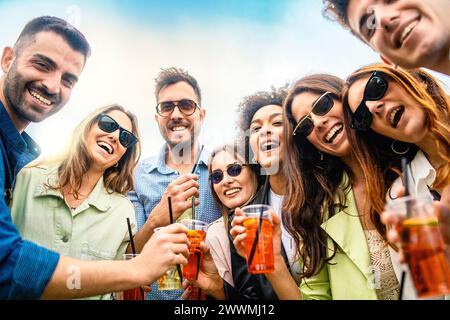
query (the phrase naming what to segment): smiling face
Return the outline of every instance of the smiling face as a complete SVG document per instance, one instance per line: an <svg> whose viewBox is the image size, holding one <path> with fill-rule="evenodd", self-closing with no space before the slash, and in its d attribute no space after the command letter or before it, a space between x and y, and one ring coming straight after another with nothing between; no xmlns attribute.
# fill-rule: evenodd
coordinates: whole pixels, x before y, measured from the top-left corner
<svg viewBox="0 0 450 320"><path fill-rule="evenodd" d="M2 60L2 69L6 74L3 85L3 93L10 110L23 122L40 122L58 111L68 102L73 88L83 68L85 60L83 54L72 49L62 37L52 32L41 32L36 35L34 40L15 53L10 47L5 49Z"/></svg>
<svg viewBox="0 0 450 320"><path fill-rule="evenodd" d="M282 162L281 156L284 145L283 138L283 110L281 106L275 105L269 105L261 108L254 114L250 126L250 144L255 157L256 162L262 167L266 169L274 169L274 175Z"/></svg>
<svg viewBox="0 0 450 320"><path fill-rule="evenodd" d="M364 102L371 113L373 118L371 129L380 134L399 141L411 143L417 143L423 139L427 133L427 120L425 110L413 98L409 93L398 84L392 80L388 80L388 89L384 97L377 101L370 101ZM365 87L370 76L370 75L360 79L351 85L348 94L349 105L352 112L355 112L362 100Z"/></svg>
<svg viewBox="0 0 450 320"><path fill-rule="evenodd" d="M164 139L170 147L174 147L179 144L183 143L187 143L195 141L199 134L206 113L204 109L197 109L192 115L188 116L184 115L176 106L173 113L167 117L163 117L157 114L155 116L160 132ZM161 89L157 98L158 103L173 101L179 101L184 99L188 99L194 101L198 104L198 98L194 90L187 82L181 81Z"/></svg>
<svg viewBox="0 0 450 320"><path fill-rule="evenodd" d="M315 93L309 92L304 92L295 96L292 103L292 115L297 123L304 117L309 115L314 124L314 129L308 137L307 135L307 140L322 152L338 157L344 157L349 155L351 150L344 124L344 116L341 102L338 101L333 98L334 105L329 112L322 116L319 116L311 112L313 104L323 95Z"/></svg>
<svg viewBox="0 0 450 320"><path fill-rule="evenodd" d="M100 129L97 123L95 123L89 132L87 139L87 148L92 161L92 167L98 171L104 171L109 168L115 166L123 156L127 150L119 141L119 129L111 133L108 133ZM123 128L133 133L132 127L132 123L128 115L118 110L113 110L105 114L109 115L112 118Z"/></svg>
<svg viewBox="0 0 450 320"><path fill-rule="evenodd" d="M350 28L376 51L395 64L408 68L422 67L432 67L449 60L450 40L450 27L447 16L450 11L450 2L446 0L401 0L391 1L369 0L351 0L347 10Z"/></svg>
<svg viewBox="0 0 450 320"><path fill-rule="evenodd" d="M214 191L222 204L229 209L233 209L241 206L248 202L253 195L255 194L257 187L256 179L248 166L242 166L242 172L236 177L230 176L227 172L228 167L236 163L240 163L241 162L227 151L221 151L212 159L211 166L211 172L218 170L223 171L223 180L217 184L213 184Z"/></svg>

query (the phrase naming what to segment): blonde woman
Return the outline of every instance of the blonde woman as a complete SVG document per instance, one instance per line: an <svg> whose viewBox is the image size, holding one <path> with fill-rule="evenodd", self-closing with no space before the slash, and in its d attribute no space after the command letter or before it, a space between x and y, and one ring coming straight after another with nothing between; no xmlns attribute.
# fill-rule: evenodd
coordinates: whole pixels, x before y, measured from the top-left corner
<svg viewBox="0 0 450 320"><path fill-rule="evenodd" d="M121 259L130 242L126 218L130 219L134 233L136 229L134 207L125 195L133 188L132 174L140 155L137 121L134 115L118 105L112 105L97 110L87 117L76 129L68 149L56 158L40 160L24 168L18 175L13 195L12 217L23 237L62 254L83 260L108 260ZM90 297L90 299L108 299L110 295Z"/></svg>

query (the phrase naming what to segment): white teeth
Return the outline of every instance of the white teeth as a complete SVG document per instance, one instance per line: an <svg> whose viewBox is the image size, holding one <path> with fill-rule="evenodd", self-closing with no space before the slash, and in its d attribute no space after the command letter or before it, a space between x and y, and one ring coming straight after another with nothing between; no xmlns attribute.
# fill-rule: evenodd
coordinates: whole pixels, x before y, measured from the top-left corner
<svg viewBox="0 0 450 320"><path fill-rule="evenodd" d="M414 21L404 29L402 34L400 38L400 45L402 45L404 41L414 28L415 28L418 23L418 21Z"/></svg>
<svg viewBox="0 0 450 320"><path fill-rule="evenodd" d="M241 189L239 188L233 188L235 189L231 189L225 192L225 195L228 196L238 193Z"/></svg>
<svg viewBox="0 0 450 320"><path fill-rule="evenodd" d="M113 152L113 147L108 144L104 142L100 142L102 141L98 142L98 145L103 148L110 154L114 153Z"/></svg>
<svg viewBox="0 0 450 320"><path fill-rule="evenodd" d="M184 126L178 126L171 129L174 131L181 131L186 129L186 127Z"/></svg>
<svg viewBox="0 0 450 320"><path fill-rule="evenodd" d="M326 139L327 142L331 142L330 141L336 133L337 132L343 128L343 125L341 124L334 126L333 128L327 135L325 139Z"/></svg>
<svg viewBox="0 0 450 320"><path fill-rule="evenodd" d="M396 109L392 112L391 111L390 119L391 125L394 125L394 121L396 114L403 108L399 107Z"/></svg>
<svg viewBox="0 0 450 320"><path fill-rule="evenodd" d="M49 106L53 103L52 102L38 94L37 92L30 90L29 91L29 92L34 98L38 100L42 103L48 106Z"/></svg>

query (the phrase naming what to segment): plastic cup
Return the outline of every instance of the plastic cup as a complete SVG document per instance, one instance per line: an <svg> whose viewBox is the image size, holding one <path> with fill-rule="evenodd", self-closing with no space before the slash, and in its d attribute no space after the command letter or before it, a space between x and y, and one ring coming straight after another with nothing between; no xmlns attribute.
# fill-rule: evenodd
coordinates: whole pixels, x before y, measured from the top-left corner
<svg viewBox="0 0 450 320"><path fill-rule="evenodd" d="M200 263L201 263L202 255L200 251L200 243L205 241L208 224L202 221L196 220L184 220L180 222L189 229L187 235L190 242L188 263L184 266L183 271L183 277L189 281L196 280L198 275Z"/></svg>
<svg viewBox="0 0 450 320"><path fill-rule="evenodd" d="M145 300L145 294L142 288L138 286L138 288L131 289L116 293L115 298L115 299L120 300ZM124 254L123 257L124 260L130 260L138 256L138 254Z"/></svg>
<svg viewBox="0 0 450 320"><path fill-rule="evenodd" d="M273 237L273 227L269 217L269 212L274 210L270 206L264 205L252 205L243 208L242 211L248 217L244 220L243 225L246 229L247 237L245 240L245 248L247 260L248 272L251 274L264 274L274 272L274 257L272 235ZM257 238L258 228L260 231ZM260 220L262 224L259 229Z"/></svg>
<svg viewBox="0 0 450 320"><path fill-rule="evenodd" d="M437 217L432 201L429 197L416 197L410 196L394 200L387 204L386 210L403 215L406 218L401 222L400 229L402 246L412 277L419 298L442 296L450 293L450 269L446 254L446 247L440 229ZM409 209L409 215L406 213Z"/></svg>
<svg viewBox="0 0 450 320"><path fill-rule="evenodd" d="M158 286L158 290L163 291L167 291L178 290L183 289L182 284L182 280L180 276L179 267L182 272L182 270L183 266L179 265L180 266L174 266L167 270L165 274L157 280ZM164 228L158 228L153 231L158 232Z"/></svg>

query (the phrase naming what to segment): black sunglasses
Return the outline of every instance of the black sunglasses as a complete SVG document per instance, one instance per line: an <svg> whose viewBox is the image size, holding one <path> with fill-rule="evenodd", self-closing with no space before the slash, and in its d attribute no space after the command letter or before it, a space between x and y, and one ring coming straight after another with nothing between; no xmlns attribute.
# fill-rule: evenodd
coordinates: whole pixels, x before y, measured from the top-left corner
<svg viewBox="0 0 450 320"><path fill-rule="evenodd" d="M293 131L294 136L298 135L302 135L306 137L310 135L314 128L314 123L310 115L313 113L319 116L324 116L332 109L334 105L334 101L331 95L331 92L326 92L315 101L312 106L311 112L307 115L301 118L297 124Z"/></svg>
<svg viewBox="0 0 450 320"><path fill-rule="evenodd" d="M229 165L226 170L227 174L231 177L236 177L240 175L244 166L248 166L245 164L234 163L234 164ZM210 175L210 179L213 184L219 184L224 178L224 172L221 170L214 170Z"/></svg>
<svg viewBox="0 0 450 320"><path fill-rule="evenodd" d="M187 116L190 116L195 113L196 109L200 108L196 102L192 100L188 99L183 99L179 101L170 101L162 102L157 105L156 110L159 115L163 117L167 117L171 115L177 106L180 111L180 112Z"/></svg>
<svg viewBox="0 0 450 320"><path fill-rule="evenodd" d="M362 131L366 131L370 129L373 119L373 117L370 111L366 105L366 101L378 101L384 97L388 89L388 81L384 78L380 72L375 71L371 76L368 81L365 88L363 97L362 101L354 113L352 117L352 123L351 125L352 129L356 129Z"/></svg>
<svg viewBox="0 0 450 320"><path fill-rule="evenodd" d="M137 144L138 140L136 136L132 133L125 129L120 126L113 118L106 114L100 114L98 118L98 124L99 128L105 132L110 133L114 132L119 129L119 141L123 147L127 148L131 148Z"/></svg>

